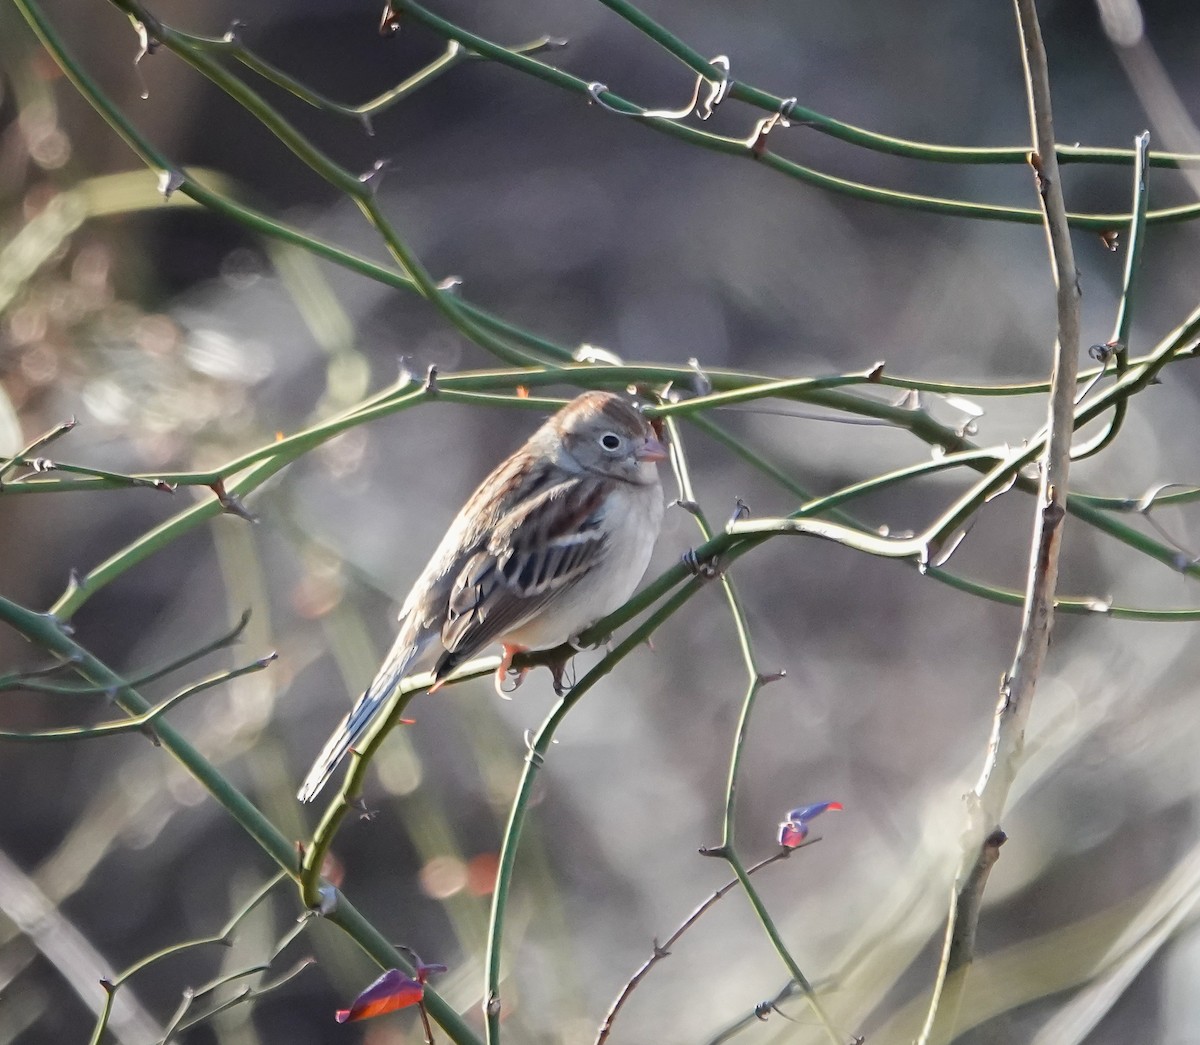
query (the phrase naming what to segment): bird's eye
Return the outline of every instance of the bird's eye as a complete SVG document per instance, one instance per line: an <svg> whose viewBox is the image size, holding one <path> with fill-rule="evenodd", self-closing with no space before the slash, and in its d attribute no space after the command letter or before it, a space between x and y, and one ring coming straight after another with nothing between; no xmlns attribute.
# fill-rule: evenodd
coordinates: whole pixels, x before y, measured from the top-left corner
<svg viewBox="0 0 1200 1045"><path fill-rule="evenodd" d="M601 436L600 443L605 450L612 451L617 450L621 444L621 440L619 436L610 432Z"/></svg>

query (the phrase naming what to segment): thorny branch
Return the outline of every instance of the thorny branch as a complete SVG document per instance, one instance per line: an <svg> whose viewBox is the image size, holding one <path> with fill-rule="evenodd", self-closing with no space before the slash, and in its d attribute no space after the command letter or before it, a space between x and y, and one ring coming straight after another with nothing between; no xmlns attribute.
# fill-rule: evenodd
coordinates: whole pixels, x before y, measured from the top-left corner
<svg viewBox="0 0 1200 1045"><path fill-rule="evenodd" d="M1023 618L1012 665L1002 682L983 771L970 797L970 819L958 889L948 921L945 950L921 1042L948 1040L952 1035L965 978L974 956L974 941L987 875L997 858L1003 836L998 825L1023 754L1026 727L1049 645L1066 508L1080 331L1078 281L1054 141L1048 65L1034 0L1014 0L1021 41L1034 150L1030 159L1044 213L1056 291L1057 336L1051 382L1046 449L1042 460Z"/></svg>
<svg viewBox="0 0 1200 1045"><path fill-rule="evenodd" d="M594 1045L603 1045L611 1033L614 1021L631 994L657 963L670 955L671 949L705 912L737 886L741 880L735 877L717 889L694 909L665 941L654 940L652 952L626 983L612 1003L599 1029ZM792 849L785 848L747 868L746 875L750 876L770 865L787 858L797 849L805 848L818 842L820 838L813 838Z"/></svg>

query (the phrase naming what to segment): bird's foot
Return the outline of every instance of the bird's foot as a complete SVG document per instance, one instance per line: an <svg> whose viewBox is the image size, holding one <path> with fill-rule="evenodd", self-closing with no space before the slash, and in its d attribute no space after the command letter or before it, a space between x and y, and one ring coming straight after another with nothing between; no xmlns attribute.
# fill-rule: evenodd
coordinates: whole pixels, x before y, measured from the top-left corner
<svg viewBox="0 0 1200 1045"><path fill-rule="evenodd" d="M713 579L719 576L721 572L720 560L716 557L702 560L694 549L690 549L682 555L682 562L694 576L707 580Z"/></svg>
<svg viewBox="0 0 1200 1045"><path fill-rule="evenodd" d="M546 663L553 676L553 686L556 696L563 697L574 687L576 680L574 672L570 670L573 660L573 654L567 654L560 659Z"/></svg>
<svg viewBox="0 0 1200 1045"><path fill-rule="evenodd" d="M592 642L583 642L581 633L568 637L566 643L576 653L601 649L611 653L612 645L612 635L607 635Z"/></svg>
<svg viewBox="0 0 1200 1045"><path fill-rule="evenodd" d="M511 699L511 694L519 688L528 673L529 668L514 668L511 661L515 655L527 651L527 647L505 643L503 647L503 655L502 660L496 671L494 683L496 691L502 699Z"/></svg>

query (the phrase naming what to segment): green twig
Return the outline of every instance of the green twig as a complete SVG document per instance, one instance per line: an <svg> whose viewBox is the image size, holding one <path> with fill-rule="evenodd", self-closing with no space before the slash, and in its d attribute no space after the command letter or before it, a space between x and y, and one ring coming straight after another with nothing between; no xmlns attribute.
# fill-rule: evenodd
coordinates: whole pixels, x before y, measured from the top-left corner
<svg viewBox="0 0 1200 1045"><path fill-rule="evenodd" d="M358 105L349 105L332 100L260 57L243 43L234 30L219 39L181 33L193 46L232 57L265 79L319 110L361 121L372 134L371 118L384 112L461 63L481 57L453 41L449 42L443 54L395 86L366 102ZM535 54L561 46L565 42L548 36L543 36L530 42L509 48L515 54Z"/></svg>
<svg viewBox="0 0 1200 1045"><path fill-rule="evenodd" d="M161 743L220 804L288 876L298 881L301 869L296 846L170 724L163 722L155 727ZM35 613L0 596L0 619L48 653L72 664L81 675L97 686L114 689L116 703L133 716L151 710L150 703L107 666L70 638L54 616ZM403 966L405 959L343 896L328 920L340 926L383 968ZM431 1013L457 1045L478 1045L478 1039L454 1009L429 988L425 999Z"/></svg>
<svg viewBox="0 0 1200 1045"><path fill-rule="evenodd" d="M14 469L25 464L27 460L38 450L73 430L78 422L73 418L61 423L35 439L16 455L9 459L0 458L0 490L4 485L4 479L7 474Z"/></svg>
<svg viewBox="0 0 1200 1045"><path fill-rule="evenodd" d="M900 157L944 163L1017 165L1027 163L1029 149L1025 146L981 148L936 145L879 134L839 121L798 104L795 98L788 99L756 88L739 79L728 77L729 97L749 104L769 114L780 113L789 120L853 145ZM643 35L657 43L706 81L716 83L727 79L726 75L702 55L626 0L599 0L605 5L635 26ZM1059 162L1129 164L1136 162L1134 153L1128 150L1086 147L1078 145L1056 145ZM1153 166L1171 168L1200 163L1200 155L1179 153L1153 153L1149 159Z"/></svg>
<svg viewBox="0 0 1200 1045"><path fill-rule="evenodd" d="M58 664L29 673L16 673L0 677L0 690L23 689L67 695L95 695L111 693L110 689L89 685L50 684L38 681L38 677L60 672L72 666L68 664ZM137 676L129 681L130 686L137 688L166 676L214 652L227 647L236 642L249 622L250 614L248 610L243 612L235 626L227 633L191 652L143 675Z"/></svg>
<svg viewBox="0 0 1200 1045"><path fill-rule="evenodd" d="M313 958L304 958L273 980L256 987L247 986L232 997L221 1002L205 1012L187 1019L181 1019L176 1026L176 1031L186 1030L211 1019L217 1015L238 1005L261 997L285 985L314 963ZM223 978L226 982L267 971L268 965L247 969ZM224 983L213 983L209 989L224 985Z"/></svg>
<svg viewBox="0 0 1200 1045"><path fill-rule="evenodd" d="M516 855L524 822L528 812L534 782L558 727L577 702L634 649L644 642L700 588L703 582L694 577L659 607L583 677L556 705L533 738L503 836L489 924L484 997L487 1044L496 1045L500 1039L500 967L504 924ZM590 641L593 637L585 633L581 641Z"/></svg>
<svg viewBox="0 0 1200 1045"><path fill-rule="evenodd" d="M240 496L260 485L296 457L348 427L431 398L425 391L401 385L394 393L375 398L371 404L231 462L228 468L242 468L249 462L260 462L229 485L229 492ZM437 378L439 387L473 388L560 383L610 386L622 382L658 383L695 377L693 369L677 367L616 367L577 365L554 369L542 368ZM781 393L787 397L886 421L949 453L975 451L977 447L955 430L938 423L924 411L904 409L874 400L849 389L810 386ZM52 611L65 619L75 612L94 592L190 528L220 513L221 503L209 501L188 509L149 533L80 579L55 604ZM1106 391L1077 408L1075 423L1078 428L1121 399L1146 386L1174 358L1193 349L1200 326L1200 308ZM1178 565L1179 551L1147 539L1135 530L1107 518L1072 497L1067 507L1107 532L1174 567L1193 572L1196 564ZM704 375L718 391L758 384L761 391L772 386L768 379L715 370ZM1008 476L1025 462L1026 454L1010 457ZM989 488L975 494L981 504ZM1029 482L1017 476L1017 484L1029 488ZM286 457L270 457L272 450ZM221 473L205 473L208 480ZM970 465L982 469L982 461Z"/></svg>
<svg viewBox="0 0 1200 1045"><path fill-rule="evenodd" d="M105 1005L93 1029L90 1045L99 1045L103 1039L117 990L134 975L146 968L174 955L197 947L230 944L232 934L240 922L264 900L277 885L288 877L286 872L280 871L269 879L249 897L225 924L219 932L210 936L186 941L166 947L143 958L116 976L101 982L106 994Z"/></svg>
<svg viewBox="0 0 1200 1045"><path fill-rule="evenodd" d="M66 634L60 621L52 615L35 613L0 596L0 619L45 651L70 663L82 676L93 684L114 691L114 701L131 715L141 715L151 710L153 706L124 680ZM298 861L293 847L247 798L243 795L176 730L165 721L155 728L163 744L281 866L294 874L298 872Z"/></svg>
<svg viewBox="0 0 1200 1045"><path fill-rule="evenodd" d="M398 688L387 713L379 717L368 734L355 749L342 785L324 813L304 854L299 884L303 903L309 910L320 910L324 901L321 874L326 856L345 817L353 809L362 809L361 795L368 766L383 741L397 723L411 700L434 684L434 679L427 673L404 679ZM499 660L494 658L476 658L446 677L445 683L450 684L494 672Z"/></svg>
<svg viewBox="0 0 1200 1045"><path fill-rule="evenodd" d="M615 1019L632 993L657 963L670 955L671 949L698 920L707 911L739 884L740 880L736 876L717 889L695 908L687 918L661 943L655 939L652 953L629 979L611 1004L599 1028L594 1045L602 1045L610 1036ZM795 851L813 844L819 839L813 838L793 848L785 848L745 869L748 878L768 866L788 858Z"/></svg>
<svg viewBox="0 0 1200 1045"><path fill-rule="evenodd" d="M395 0L394 7L447 40L454 40L484 56L604 106L608 111L638 118L636 122L702 148L760 163L791 178L828 191L867 202L944 215L1039 225L1043 221L1040 209L997 206L887 190L826 174L787 159L765 148L766 135L756 132L743 139L729 138L699 130L674 119L646 114L647 110L600 84L584 80L528 56L516 54L437 15L412 0ZM1069 214L1071 226L1104 233L1129 224L1129 214ZM1152 224L1193 220L1200 216L1200 205L1187 205L1148 213L1147 221ZM734 84L733 95L749 101L776 102L776 112L784 100ZM1026 162L1028 149L995 158L991 162ZM1093 162L1113 161L1124 151L1112 150L1106 155L1093 154ZM708 66L710 80L720 79L720 71ZM793 105L790 110L798 121L804 111ZM888 140L879 135L874 141L881 145ZM985 162L978 152L976 162Z"/></svg>
<svg viewBox="0 0 1200 1045"><path fill-rule="evenodd" d="M25 741L53 741L76 740L121 734L145 729L154 725L161 716L189 697L239 677L262 670L277 658L277 654L273 653L244 667L221 672L185 688L144 712L124 719L96 724L91 726L76 726L37 731L16 731L0 730L0 740Z"/></svg>
<svg viewBox="0 0 1200 1045"><path fill-rule="evenodd" d="M514 366L539 362L536 357L505 342L480 325L460 307L452 291L435 281L384 214L378 203L373 182L381 170L359 177L333 161L267 103L263 97L224 68L209 52L207 42L197 44L194 38L173 28L155 16L138 0L110 0L154 40L207 78L251 114L302 162L357 205L416 288L460 332L502 361Z"/></svg>
<svg viewBox="0 0 1200 1045"><path fill-rule="evenodd" d="M297 246L337 264L391 286L415 290L412 280L399 272L348 252L272 219L209 188L171 162L141 134L74 61L34 0L16 0L19 8L72 83L110 125L150 167L178 182L177 190L202 205L257 232ZM458 301L461 308L484 327L558 361L571 360L572 351L508 323L465 301ZM1044 391L1049 387L1042 381L1015 385L984 386L883 376L878 380L884 385L976 395L1020 394ZM51 486L36 482L24 482L15 488L25 493L38 489L83 489L97 487L102 484L83 480L73 484L59 482ZM150 481L199 484L200 478L183 476L142 476Z"/></svg>
<svg viewBox="0 0 1200 1045"><path fill-rule="evenodd" d="M803 972L786 945L767 908L753 885L736 849L736 797L742 759L751 715L760 692L767 680L756 659L744 608L734 586L728 569L721 569L716 561L708 560L708 569L720 569L720 581L733 624L739 649L748 677L748 682L734 736L726 785L721 845L715 849L701 851L725 859L732 868L769 940L789 973L802 988L811 1007L833 1045L839 1045L841 1039ZM679 484L681 502L688 506L705 541L712 540L713 531L703 511L699 508L692 485L684 449L677 423L669 419L671 459ZM734 512L734 520L727 529L733 531L746 507L739 501Z"/></svg>
<svg viewBox="0 0 1200 1045"><path fill-rule="evenodd" d="M52 472L59 472L103 480L108 488L133 487L156 489L161 492L174 493L175 486L157 477L132 475L96 468L54 461L42 458L28 458L26 452L8 460L5 469L17 466L31 468L34 476L43 475ZM24 485L29 477L24 477L19 482Z"/></svg>
<svg viewBox="0 0 1200 1045"><path fill-rule="evenodd" d="M1147 157L1149 145L1149 132L1144 132L1135 139L1136 159L1133 180L1133 216L1129 230L1121 297L1113 332L1107 345L1102 347L1110 352L1115 362L1117 376L1123 375L1129 367L1129 344L1134 302L1144 240L1148 200ZM1073 453L1073 460L1082 460L1099 452L1110 444L1118 435L1128 410L1128 396L1116 401L1113 413L1104 431L1087 446L1077 448Z"/></svg>
<svg viewBox="0 0 1200 1045"><path fill-rule="evenodd" d="M761 455L708 418L693 416L688 420L724 444L742 459L805 501L800 511L805 515L829 514L836 521L867 532L872 528L860 519L839 510L840 506L905 480L978 461L994 462L1001 456L998 448L976 450L920 463L854 484L820 497L815 496L763 459ZM1200 620L1200 609L1141 608L1116 604L1110 597L1092 596L1056 596L1055 611L1069 614L1110 616L1114 619L1183 623ZM960 576L938 567L926 566L920 569L922 574L967 594L1006 605L1021 606L1024 600L1023 592L998 587ZM1145 510L1148 504L1184 503L1200 499L1200 488L1190 488L1173 495L1165 494L1150 501L1146 496L1136 499L1099 498L1080 494L1071 494L1071 503L1078 507L1128 511Z"/></svg>

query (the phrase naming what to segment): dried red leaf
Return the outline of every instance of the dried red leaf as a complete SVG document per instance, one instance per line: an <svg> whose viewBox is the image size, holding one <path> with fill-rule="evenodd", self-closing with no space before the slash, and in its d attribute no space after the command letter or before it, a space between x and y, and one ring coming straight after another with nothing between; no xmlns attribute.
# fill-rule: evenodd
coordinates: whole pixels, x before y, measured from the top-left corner
<svg viewBox="0 0 1200 1045"><path fill-rule="evenodd" d="M790 849L797 847L808 837L811 821L826 811L840 811L845 807L838 801L825 801L796 808L789 812L786 819L779 826L778 841L781 846Z"/></svg>
<svg viewBox="0 0 1200 1045"><path fill-rule="evenodd" d="M337 1022L342 1023L370 1018L411 1006L422 1002L424 993L423 983L416 981L397 969L391 969L383 974L359 995L348 1009L338 1010L336 1014ZM419 973L423 978L425 970L423 966Z"/></svg>

